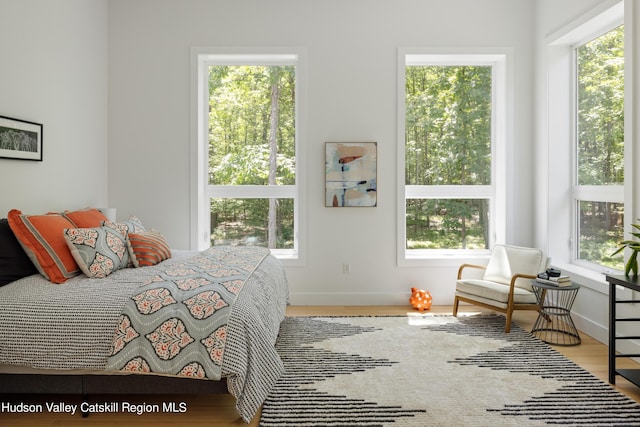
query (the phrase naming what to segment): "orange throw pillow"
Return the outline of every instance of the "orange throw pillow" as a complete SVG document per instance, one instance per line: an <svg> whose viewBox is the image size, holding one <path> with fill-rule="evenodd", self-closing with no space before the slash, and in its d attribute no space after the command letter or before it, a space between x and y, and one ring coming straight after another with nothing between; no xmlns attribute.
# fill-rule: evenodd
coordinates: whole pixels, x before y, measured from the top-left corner
<svg viewBox="0 0 640 427"><path fill-rule="evenodd" d="M71 211L66 211L62 213L63 216L71 221L78 228L91 228L100 227L103 221L107 221L108 219L104 214L97 209L93 208L88 208L83 210Z"/></svg>
<svg viewBox="0 0 640 427"><path fill-rule="evenodd" d="M171 257L171 253L169 245L163 235L155 230L139 233L129 233L127 242L131 259L135 267L151 266L156 264Z"/></svg>
<svg viewBox="0 0 640 427"><path fill-rule="evenodd" d="M68 279L80 273L80 269L72 255L64 237L64 229L77 227L71 221L59 214L33 215L23 215L21 211L14 209L8 213L9 226L25 251L40 273L53 283L63 283Z"/></svg>

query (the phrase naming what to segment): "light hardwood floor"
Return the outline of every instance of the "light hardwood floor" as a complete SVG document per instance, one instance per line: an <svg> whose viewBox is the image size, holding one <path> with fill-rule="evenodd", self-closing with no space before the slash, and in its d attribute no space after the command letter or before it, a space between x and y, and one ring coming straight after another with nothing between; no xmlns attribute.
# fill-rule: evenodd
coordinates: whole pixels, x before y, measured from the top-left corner
<svg viewBox="0 0 640 427"><path fill-rule="evenodd" d="M213 396L94 396L91 402L125 402L133 404L157 404L161 408L163 403L174 402L178 405L183 401L186 406L186 413L173 413L155 412L138 415L134 413L95 413L84 419L77 413L73 416L64 413L60 414L45 411L40 414L10 414L0 412L0 426L127 426L131 425L142 426L181 426L185 425L226 427L239 426L259 426L259 415L254 418L250 424L246 424L239 418L234 409L234 399L229 395L217 395ZM604 381L608 381L608 355L606 346L581 332L582 344L574 347L553 346L562 354ZM412 310L407 306L293 306L288 308L287 315L291 316L356 315L403 315ZM0 395L0 404L4 402L43 404L61 401L65 403L78 405L81 401L78 397L72 396L48 396L27 397L23 396L10 398ZM640 402L640 389L618 376L615 387L621 392ZM530 330L537 316L536 312L521 311L514 313L514 321L524 329ZM448 306L434 306L430 311L438 313L451 313L452 308ZM637 363L630 361L625 361L617 366L638 367ZM485 311L475 307L463 306L460 311Z"/></svg>

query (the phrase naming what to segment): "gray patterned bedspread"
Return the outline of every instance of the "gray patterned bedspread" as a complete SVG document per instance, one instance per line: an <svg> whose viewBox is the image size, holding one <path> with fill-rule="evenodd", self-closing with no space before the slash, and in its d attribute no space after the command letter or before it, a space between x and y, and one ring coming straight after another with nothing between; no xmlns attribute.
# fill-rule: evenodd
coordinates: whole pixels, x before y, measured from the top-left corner
<svg viewBox="0 0 640 427"><path fill-rule="evenodd" d="M202 256L196 253L181 253L154 267L130 268L117 271L105 279L90 279L83 276L74 278L61 285L54 285L37 275L22 279L0 288L0 363L46 369L83 369L106 370L114 336L126 303L141 292L141 286L157 281L168 269L181 267L194 256ZM280 263L270 255L260 259L259 264L243 279L243 284L228 312L224 353L220 367L220 377L226 378L229 391L237 400L237 411L247 423L253 416L283 371L283 366L274 346L280 323L284 318L288 295L287 281ZM210 249L226 251L229 247Z"/></svg>

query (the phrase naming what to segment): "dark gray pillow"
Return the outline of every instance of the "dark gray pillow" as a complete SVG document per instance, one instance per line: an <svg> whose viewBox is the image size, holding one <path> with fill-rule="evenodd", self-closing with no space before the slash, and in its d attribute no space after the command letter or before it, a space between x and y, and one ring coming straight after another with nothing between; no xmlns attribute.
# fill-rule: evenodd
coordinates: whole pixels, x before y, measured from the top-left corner
<svg viewBox="0 0 640 427"><path fill-rule="evenodd" d="M24 277L38 273L37 269L28 257L9 226L7 219L0 219L0 286L4 285Z"/></svg>

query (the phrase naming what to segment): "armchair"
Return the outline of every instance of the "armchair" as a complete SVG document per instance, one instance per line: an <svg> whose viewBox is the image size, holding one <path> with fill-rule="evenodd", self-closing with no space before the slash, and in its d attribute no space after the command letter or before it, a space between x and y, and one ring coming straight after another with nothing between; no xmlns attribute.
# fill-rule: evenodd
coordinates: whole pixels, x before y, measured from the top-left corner
<svg viewBox="0 0 640 427"><path fill-rule="evenodd" d="M538 273L545 271L549 260L540 249L503 245L495 245L491 257L487 266L471 264L462 264L458 271L453 311L453 315L457 316L459 301L491 309L506 314L506 321L505 332L509 334L513 310L540 310L531 286L531 279L535 279ZM480 269L484 270L483 278L464 278L465 269Z"/></svg>

